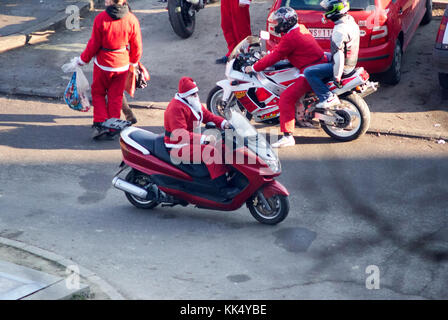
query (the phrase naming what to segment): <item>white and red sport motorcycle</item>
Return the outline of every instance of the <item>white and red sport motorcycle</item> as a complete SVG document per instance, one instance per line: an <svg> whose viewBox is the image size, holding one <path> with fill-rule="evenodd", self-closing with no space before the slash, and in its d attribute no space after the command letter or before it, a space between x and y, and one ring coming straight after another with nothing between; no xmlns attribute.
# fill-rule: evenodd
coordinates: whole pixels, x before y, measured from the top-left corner
<svg viewBox="0 0 448 320"><path fill-rule="evenodd" d="M207 100L207 108L215 114L225 117L226 108L234 108L246 114L247 119L253 118L257 122L276 123L280 114L278 103L281 93L301 75L299 70L291 65L287 60L282 61L261 72L250 74L244 72L245 67L253 64L261 58L261 39L256 36L249 36L238 44L229 57L225 73L227 79L219 81L209 94ZM342 86L338 87L331 81L326 82L331 91L339 97L341 104L330 109L319 109L315 107L318 102L317 96L311 91L305 94L296 105L296 119L299 125L320 126L330 136L341 141L351 141L361 136L368 130L370 122L370 112L368 106L363 98L377 90L378 83L369 81L369 74L362 68L357 68L350 74L344 77L341 82Z"/></svg>

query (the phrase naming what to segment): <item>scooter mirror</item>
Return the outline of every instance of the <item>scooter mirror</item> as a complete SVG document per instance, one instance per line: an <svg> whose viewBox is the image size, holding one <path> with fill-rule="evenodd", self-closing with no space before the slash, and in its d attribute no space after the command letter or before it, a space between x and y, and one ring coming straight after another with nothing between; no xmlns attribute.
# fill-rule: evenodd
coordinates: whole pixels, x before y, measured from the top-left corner
<svg viewBox="0 0 448 320"><path fill-rule="evenodd" d="M260 38L265 40L269 40L270 39L270 35L269 32L265 31L266 30L261 30L260 33Z"/></svg>

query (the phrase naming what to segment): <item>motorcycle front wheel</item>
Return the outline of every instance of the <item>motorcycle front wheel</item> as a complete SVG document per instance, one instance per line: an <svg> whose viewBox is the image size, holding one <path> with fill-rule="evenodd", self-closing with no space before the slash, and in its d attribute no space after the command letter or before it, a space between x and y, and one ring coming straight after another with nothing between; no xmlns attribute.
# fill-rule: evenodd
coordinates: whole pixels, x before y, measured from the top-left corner
<svg viewBox="0 0 448 320"><path fill-rule="evenodd" d="M207 98L207 109L212 112L212 113L221 117L226 118L224 111L224 107L222 106L223 88L219 86L215 86L210 92ZM251 120L252 116L244 107L240 106L239 102L234 98L232 98L230 107L234 106L238 107L241 113L246 116L247 120Z"/></svg>
<svg viewBox="0 0 448 320"><path fill-rule="evenodd" d="M134 169L132 169L126 176L125 180L130 183L138 186L142 188L146 187L150 183L149 178L146 174L144 174ZM136 196L130 193L125 192L125 194L130 203L136 207L142 209L151 209L157 206L159 202L152 200L143 199Z"/></svg>
<svg viewBox="0 0 448 320"><path fill-rule="evenodd" d="M368 129L370 125L370 112L367 104L364 99L355 93L353 93L340 99L341 105L336 108L336 113L345 120L344 121L335 125L330 125L321 120L321 128L331 137L340 141L351 141L356 139L363 135Z"/></svg>
<svg viewBox="0 0 448 320"><path fill-rule="evenodd" d="M193 33L195 28L195 11L192 7L192 4L185 0L168 0L168 8L169 20L174 32L182 38L186 38L190 37Z"/></svg>
<svg viewBox="0 0 448 320"><path fill-rule="evenodd" d="M266 199L269 204L270 209L265 206L259 198L257 194L253 196L246 203L253 217L258 221L264 224L274 225L279 223L283 221L287 216L289 212L290 206L288 197L283 195L276 194Z"/></svg>

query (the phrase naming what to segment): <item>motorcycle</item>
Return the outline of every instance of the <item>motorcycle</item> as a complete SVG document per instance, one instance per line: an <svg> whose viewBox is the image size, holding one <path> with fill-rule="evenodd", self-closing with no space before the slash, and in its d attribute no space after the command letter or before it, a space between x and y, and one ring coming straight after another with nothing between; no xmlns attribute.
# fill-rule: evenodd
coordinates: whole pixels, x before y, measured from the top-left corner
<svg viewBox="0 0 448 320"><path fill-rule="evenodd" d="M130 126L130 122L117 119L110 119L104 123L104 127L115 130L120 133L120 143L123 159L119 170L113 179L112 183L114 187L124 192L129 202L137 208L151 209L160 204L164 206L171 206L192 204L199 208L204 208L213 210L230 211L237 210L245 203L254 218L262 223L273 225L279 223L285 219L289 212L289 193L285 187L275 179L281 172L281 165L278 157L264 137L256 130L242 114L230 109L226 117L235 130L226 130L221 132L215 129L216 136L228 149L231 161L225 162L230 169L228 177L228 186L238 189L238 193L231 198L222 194L211 179L207 168L204 163L180 164L173 162L164 143L164 135L158 135L140 128Z"/></svg>
<svg viewBox="0 0 448 320"><path fill-rule="evenodd" d="M172 27L175 33L182 38L186 38L190 37L193 33L195 28L196 14L199 10L203 9L207 1L208 0L168 0L168 4L167 7L169 16L169 20Z"/></svg>
<svg viewBox="0 0 448 320"><path fill-rule="evenodd" d="M259 36L249 36L237 45L229 57L225 72L227 79L218 81L215 86L210 92L207 99L207 108L216 115L224 116L226 108L233 108L245 114L249 120L253 117L256 122L273 123L277 122L280 114L278 103L282 92L301 75L299 70L292 65L286 60L281 61L261 72L246 74L244 70L246 66L252 65L262 57L261 41ZM296 105L296 123L305 126L320 127L332 138L342 141L348 141L356 139L361 136L368 130L370 123L370 112L367 104L363 98L377 90L378 83L369 81L369 75L365 69L360 67L342 78L342 86L338 87L331 79L327 83L330 90L340 98L341 102L339 106L329 109L320 109L315 107L318 102L317 96L311 91L305 94ZM260 35L264 39L268 39L269 34L265 32Z"/></svg>

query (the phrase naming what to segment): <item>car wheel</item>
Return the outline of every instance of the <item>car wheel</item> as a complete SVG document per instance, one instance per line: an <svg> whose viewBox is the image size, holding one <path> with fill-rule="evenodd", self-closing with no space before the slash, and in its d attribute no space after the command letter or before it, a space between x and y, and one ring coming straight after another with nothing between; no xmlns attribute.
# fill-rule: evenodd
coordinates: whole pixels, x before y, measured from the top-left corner
<svg viewBox="0 0 448 320"><path fill-rule="evenodd" d="M439 73L439 82L440 86L444 89L448 89L448 73Z"/></svg>
<svg viewBox="0 0 448 320"><path fill-rule="evenodd" d="M428 24L432 19L432 0L426 0L426 10L425 14L422 19L421 24L424 25Z"/></svg>
<svg viewBox="0 0 448 320"><path fill-rule="evenodd" d="M402 51L402 46L401 41L397 38L396 43L394 50L394 55L392 61L392 63L389 69L385 74L385 78L384 82L391 85L395 85L399 83L401 79L401 73Z"/></svg>

